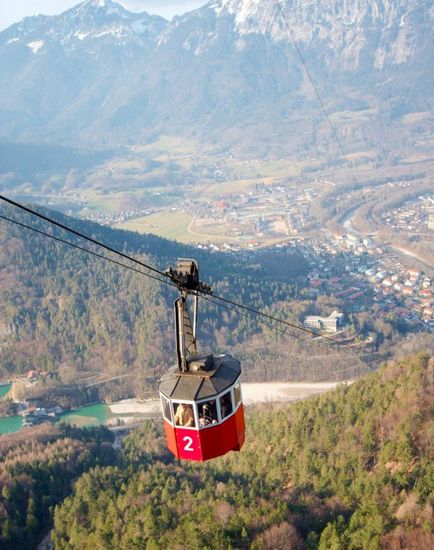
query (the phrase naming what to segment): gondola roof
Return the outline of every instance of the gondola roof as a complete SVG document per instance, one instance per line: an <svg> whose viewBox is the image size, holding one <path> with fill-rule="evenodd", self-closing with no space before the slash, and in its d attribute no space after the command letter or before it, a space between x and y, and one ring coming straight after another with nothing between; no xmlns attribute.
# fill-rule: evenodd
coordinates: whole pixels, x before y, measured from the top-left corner
<svg viewBox="0 0 434 550"><path fill-rule="evenodd" d="M240 361L227 354L217 355L209 354L211 355L200 355L190 359L190 370L187 372L180 372L177 365L170 368L163 377L159 386L159 391L170 399L183 401L184 400L199 400L214 396L222 392L233 385L241 373Z"/></svg>

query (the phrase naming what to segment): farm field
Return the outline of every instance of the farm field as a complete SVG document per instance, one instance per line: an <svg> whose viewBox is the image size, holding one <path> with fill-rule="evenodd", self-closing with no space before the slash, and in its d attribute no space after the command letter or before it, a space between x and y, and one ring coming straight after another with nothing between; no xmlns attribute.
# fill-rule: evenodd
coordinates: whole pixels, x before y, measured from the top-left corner
<svg viewBox="0 0 434 550"><path fill-rule="evenodd" d="M185 212L176 212L169 210L165 210L157 213L127 221L116 225L116 228L139 232L140 233L151 233L169 239L178 240L176 241L187 243L197 242L200 238L188 232L188 228L193 218L191 215Z"/></svg>

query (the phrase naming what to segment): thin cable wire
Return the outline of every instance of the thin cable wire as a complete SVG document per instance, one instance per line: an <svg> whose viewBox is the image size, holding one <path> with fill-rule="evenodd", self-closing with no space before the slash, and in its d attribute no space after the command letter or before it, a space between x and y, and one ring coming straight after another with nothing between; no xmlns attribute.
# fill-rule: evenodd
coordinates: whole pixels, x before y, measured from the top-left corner
<svg viewBox="0 0 434 550"><path fill-rule="evenodd" d="M257 322L262 324L271 330L279 333L285 336L290 336L304 343L308 343L312 345L312 341L306 340L287 330L283 330L272 326L265 320L256 319ZM212 298L217 296L202 295L201 298L217 306L244 316L246 318L251 318L248 314L226 305L224 305L213 300ZM346 357L336 355L342 359L348 358L353 359L360 359L365 357L369 357L381 354L378 352L367 352L369 353L355 354L351 354ZM295 354L291 352L290 355L308 359L315 359L330 356L330 352L319 355L306 357L305 355L299 354ZM351 345L343 345L339 342L332 339L330 340L339 346L339 349L351 349ZM311 333L320 338L330 339L317 333L313 332ZM298 325L294 325L295 328L299 329ZM276 319L283 323L283 320ZM261 316L265 314L259 312Z"/></svg>
<svg viewBox="0 0 434 550"><path fill-rule="evenodd" d="M202 295L201 298L219 307L236 313L237 314L241 315L246 318L251 319L251 316L247 313L245 313L227 305L222 304L212 299L212 297L217 297L213 295L211 297L208 295ZM277 332L286 336L290 335L304 343L307 341L302 339L298 336L289 332L288 330L278 329L280 328L270 326L270 325L266 320L256 319L256 321L262 324L271 330Z"/></svg>
<svg viewBox="0 0 434 550"><path fill-rule="evenodd" d="M282 6L280 0L276 0L276 4L283 20L285 23L292 41L305 70L309 80L326 119L331 130L332 134L335 139L341 154L346 163L348 169L353 182L359 190L363 193L363 191L355 175L352 167L344 150L343 146L334 126L331 121L330 117L314 80L311 72L298 45L291 27Z"/></svg>
<svg viewBox="0 0 434 550"><path fill-rule="evenodd" d="M71 247L87 253L99 258L106 260L112 263L130 270L140 274L151 278L161 283L177 288L175 284L168 280L162 279L148 273L146 273L131 266L124 264L123 263L80 246L50 234L27 225L23 223L0 214L0 218L23 228L27 229L36 233L54 240L67 245Z"/></svg>
<svg viewBox="0 0 434 550"><path fill-rule="evenodd" d="M48 217L17 202L0 195L0 199L26 212L52 224L62 229L80 237L124 258L140 265L158 274L167 278L167 274L124 253L118 251L90 237ZM336 341L329 337L318 335L318 333L303 327L264 313L249 307L213 294L213 297L225 303L249 312L254 315L261 316L270 320L281 323L285 325L324 339L329 341L336 345ZM170 283L175 286L169 279L167 280L155 278L162 282ZM47 233L39 232L50 238L53 237ZM67 241L62 241L66 244L73 245ZM25 226L29 229L35 230L29 226ZM88 250L80 247L81 250L86 251ZM205 293L201 292L201 295L208 295ZM105 258L104 256L99 256Z"/></svg>
<svg viewBox="0 0 434 550"><path fill-rule="evenodd" d="M0 214L0 218L11 223L66 245L91 255L132 271L145 276L172 287L177 288L175 284L168 280L159 278L118 261L85 248L55 236L27 225L21 222ZM227 305L222 304L213 300L209 295L205 294L201 298L217 306L242 315L246 318L250 318L248 313L253 313L254 309L245 313ZM257 319L255 320L264 325L271 330L287 336L289 335L306 344L306 342L295 334L291 333L287 330L282 330L271 326L265 320ZM373 352L365 354L355 355L351 358L359 358L374 355L379 352ZM266 316L262 312L256 312L260 316ZM296 324L292 328L301 329ZM280 319L276 318L277 321L287 323ZM322 336L310 331L311 333L321 337ZM219 299L224 300L223 298L215 297ZM242 306L242 310L246 306Z"/></svg>
<svg viewBox="0 0 434 550"><path fill-rule="evenodd" d="M161 279L116 261L64 240L11 219L4 216L0 216L6 220L26 228L35 232L91 254L126 268L148 276L170 286L177 287L168 277L166 273L160 271L153 267L114 249L98 241L68 227L23 205L5 197L0 195L0 199L26 212L65 230L122 257L128 260L138 264L162 276L166 277L166 279ZM216 299L230 305L246 311L250 313L284 325L328 341L336 345L340 343L329 337L317 333L317 332L254 309L223 297L211 295ZM199 293L204 297L209 295L203 292ZM276 330L274 327L269 328Z"/></svg>
<svg viewBox="0 0 434 550"><path fill-rule="evenodd" d="M251 313L256 315L260 315L270 320L281 323L292 328L294 328L317 337L322 338L331 342L335 345L339 343L329 337L321 335L314 331L306 328L299 325L294 324L284 320L262 312L260 312L254 309L244 305L222 297L215 295L211 295L216 299L220 300L223 302L247 311Z"/></svg>
<svg viewBox="0 0 434 550"><path fill-rule="evenodd" d="M2 195L0 195L0 199L11 205L12 205L28 213L52 224L66 231L86 240L122 257L139 265L161 276L168 278L167 274L151 266L113 248L69 227L25 206Z"/></svg>

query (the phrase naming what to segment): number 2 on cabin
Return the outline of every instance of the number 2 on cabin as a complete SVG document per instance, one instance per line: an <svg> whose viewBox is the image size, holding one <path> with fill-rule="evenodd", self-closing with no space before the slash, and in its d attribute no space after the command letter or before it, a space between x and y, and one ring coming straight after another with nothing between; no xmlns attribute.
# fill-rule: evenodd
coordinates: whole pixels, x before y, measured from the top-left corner
<svg viewBox="0 0 434 550"><path fill-rule="evenodd" d="M192 437L186 436L184 438L183 436L183 441L186 442L184 446L184 451L194 452L194 448L192 447L193 441Z"/></svg>

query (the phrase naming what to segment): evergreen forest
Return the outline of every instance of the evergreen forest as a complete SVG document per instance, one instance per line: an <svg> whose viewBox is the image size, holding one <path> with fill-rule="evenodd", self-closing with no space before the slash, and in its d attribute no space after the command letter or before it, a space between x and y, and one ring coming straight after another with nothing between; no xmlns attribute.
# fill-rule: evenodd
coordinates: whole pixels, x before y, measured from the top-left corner
<svg viewBox="0 0 434 550"><path fill-rule="evenodd" d="M247 439L242 451L202 464L181 462L171 457L165 446L160 422L149 421L125 438L120 450L113 449L109 432L103 428L96 430L43 427L0 438L0 547L7 549L32 549L50 532L55 549L182 549L323 550L428 549L434 546L433 521L434 472L433 463L433 409L434 358L423 352L401 361L389 361L377 372L325 394L291 405L264 405L247 407Z"/></svg>
<svg viewBox="0 0 434 550"><path fill-rule="evenodd" d="M43 383L25 395L45 405L76 406L82 403L133 396L144 397L153 392L158 373L175 359L174 340L173 302L177 295L171 288L141 274L46 237L2 219L0 223L0 380L24 374L31 369L39 369ZM229 351L241 359L246 380L340 380L368 372L386 357L395 341L400 339L398 328L388 323L375 324L361 314L354 322L373 335L371 347L362 353L356 349L343 352L305 333L226 307L217 307L214 301L201 300L199 335L200 350ZM266 250L244 255L212 253L153 236L112 229L50 212L50 216L89 236L161 269L174 265L177 257L192 257L200 260L202 280L212 285L214 293L301 326L304 314L314 310L330 313L336 305L325 296L314 301L305 293L307 262L296 249ZM120 258L44 222L3 206L3 215L118 262ZM120 382L104 384L91 389L87 387L93 381L118 377ZM122 261L137 270L137 265ZM260 368L266 362L267 369Z"/></svg>

